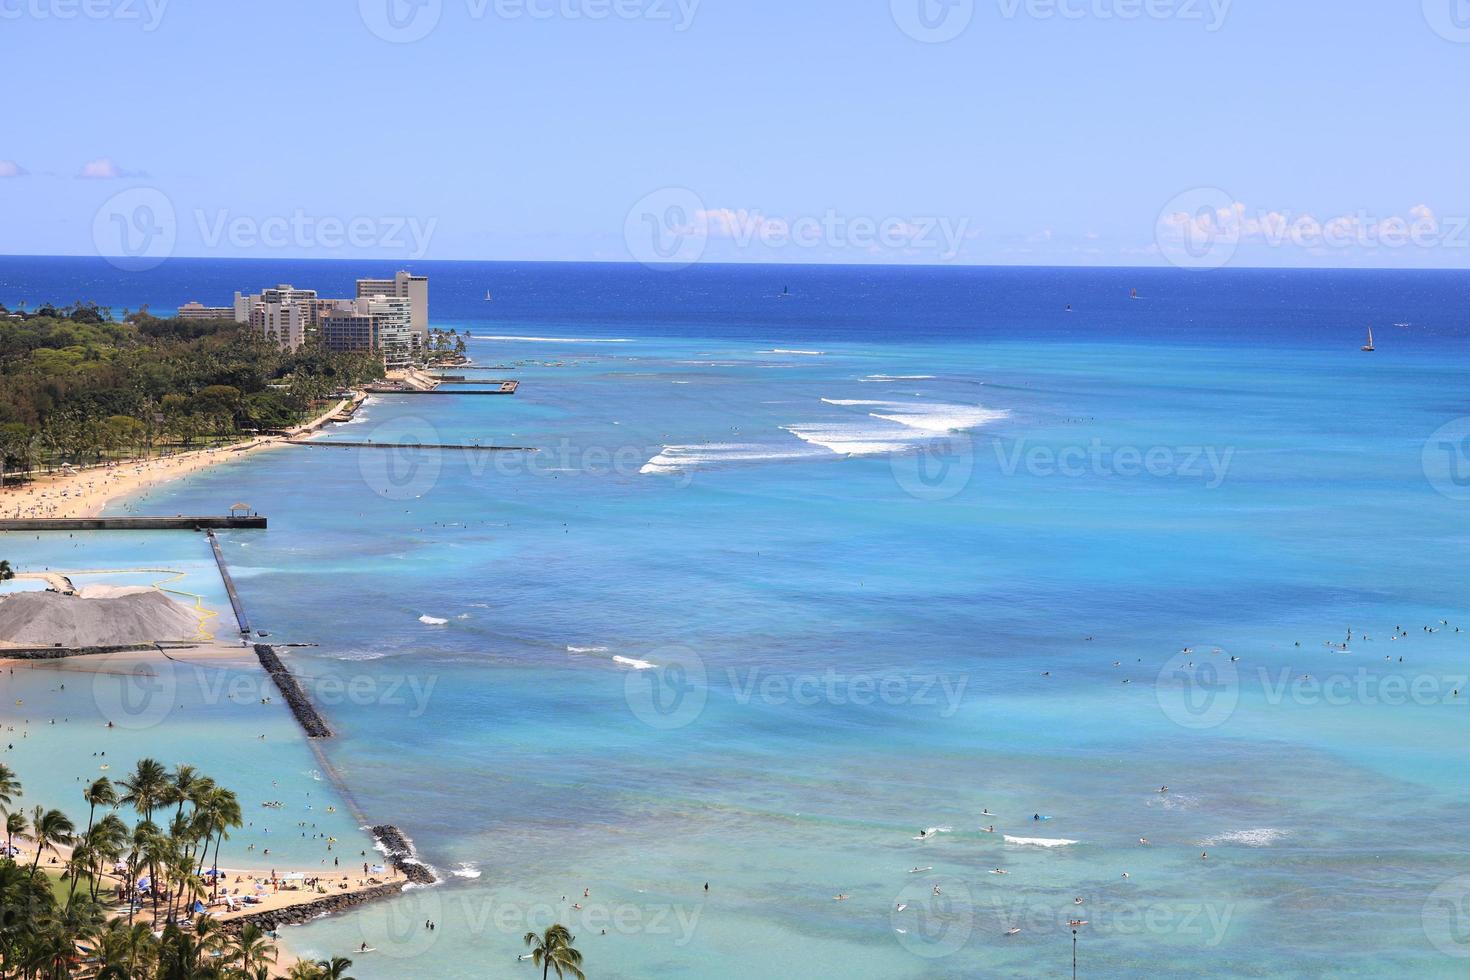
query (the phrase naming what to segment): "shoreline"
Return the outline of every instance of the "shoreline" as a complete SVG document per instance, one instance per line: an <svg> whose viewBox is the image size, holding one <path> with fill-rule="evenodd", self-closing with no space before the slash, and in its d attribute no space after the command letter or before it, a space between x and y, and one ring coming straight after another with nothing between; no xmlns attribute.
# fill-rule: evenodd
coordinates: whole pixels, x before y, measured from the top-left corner
<svg viewBox="0 0 1470 980"><path fill-rule="evenodd" d="M333 406L307 422L286 431L284 435L254 437L232 445L188 451L153 459L110 463L46 475L21 485L0 488L0 518L96 518L114 500L202 470L215 465L288 444L292 441L316 432L344 412L349 416L359 409L368 396L364 391L354 391L351 397L338 400Z"/></svg>

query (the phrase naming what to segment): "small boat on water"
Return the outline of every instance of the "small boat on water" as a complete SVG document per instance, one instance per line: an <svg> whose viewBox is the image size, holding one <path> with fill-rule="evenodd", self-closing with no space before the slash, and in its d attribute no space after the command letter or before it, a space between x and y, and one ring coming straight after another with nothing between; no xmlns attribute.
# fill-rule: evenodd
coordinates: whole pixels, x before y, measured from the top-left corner
<svg viewBox="0 0 1470 980"><path fill-rule="evenodd" d="M1366 342L1361 349L1364 352L1371 352L1375 351L1374 339L1371 327L1368 329Z"/></svg>
<svg viewBox="0 0 1470 980"><path fill-rule="evenodd" d="M493 299L491 291L487 289L485 294L484 301L489 302L493 301Z"/></svg>
<svg viewBox="0 0 1470 980"><path fill-rule="evenodd" d="M790 297L789 285L784 287L780 295L779 293L779 298L786 299Z"/></svg>
<svg viewBox="0 0 1470 980"><path fill-rule="evenodd" d="M1137 289L1133 288L1130 293L1130 299L1136 300L1140 298Z"/></svg>

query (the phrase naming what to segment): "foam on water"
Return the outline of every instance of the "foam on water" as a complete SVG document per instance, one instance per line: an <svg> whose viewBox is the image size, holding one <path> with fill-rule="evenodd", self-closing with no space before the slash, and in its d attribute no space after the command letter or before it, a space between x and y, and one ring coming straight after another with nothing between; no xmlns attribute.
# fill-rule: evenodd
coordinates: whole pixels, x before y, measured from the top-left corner
<svg viewBox="0 0 1470 980"><path fill-rule="evenodd" d="M1018 837L1010 835L1003 835L1004 842L1008 844L1049 848L1061 847L1075 845L1079 841L1068 839L1054 839Z"/></svg>
<svg viewBox="0 0 1470 980"><path fill-rule="evenodd" d="M1225 845L1239 845L1258 848L1269 847L1287 837L1287 831L1271 828L1259 828L1232 831L1207 837L1199 841L1200 847L1217 847Z"/></svg>

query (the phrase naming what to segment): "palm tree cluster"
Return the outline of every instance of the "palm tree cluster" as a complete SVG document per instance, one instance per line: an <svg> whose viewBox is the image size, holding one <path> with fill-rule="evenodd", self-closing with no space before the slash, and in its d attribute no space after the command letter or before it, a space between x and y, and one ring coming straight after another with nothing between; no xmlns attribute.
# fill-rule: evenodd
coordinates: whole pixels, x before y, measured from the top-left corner
<svg viewBox="0 0 1470 980"><path fill-rule="evenodd" d="M142 759L125 779L98 778L81 794L88 808L86 828L79 828L62 811L37 805L28 814L11 806L23 795L14 771L0 763L0 811L5 817L5 849L0 855L0 980L57 980L77 976L109 980L255 980L269 977L278 952L271 938L252 923L231 931L198 909L218 886L205 865L217 863L220 845L244 821L236 796L187 764L170 771L153 759ZM347 980L348 959L296 963L289 975L297 980ZM35 848L29 862L20 859L17 838ZM120 807L130 808L138 819L131 827L117 813Z"/></svg>

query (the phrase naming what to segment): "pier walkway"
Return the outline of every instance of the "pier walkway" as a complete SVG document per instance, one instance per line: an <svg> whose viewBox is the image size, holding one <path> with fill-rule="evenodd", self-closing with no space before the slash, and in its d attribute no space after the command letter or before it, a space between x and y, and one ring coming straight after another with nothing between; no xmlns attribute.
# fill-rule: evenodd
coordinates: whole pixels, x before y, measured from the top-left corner
<svg viewBox="0 0 1470 980"><path fill-rule="evenodd" d="M229 571L217 538L212 530L207 533L217 565L237 622L240 634L245 635L250 633L251 628L243 606Z"/></svg>

